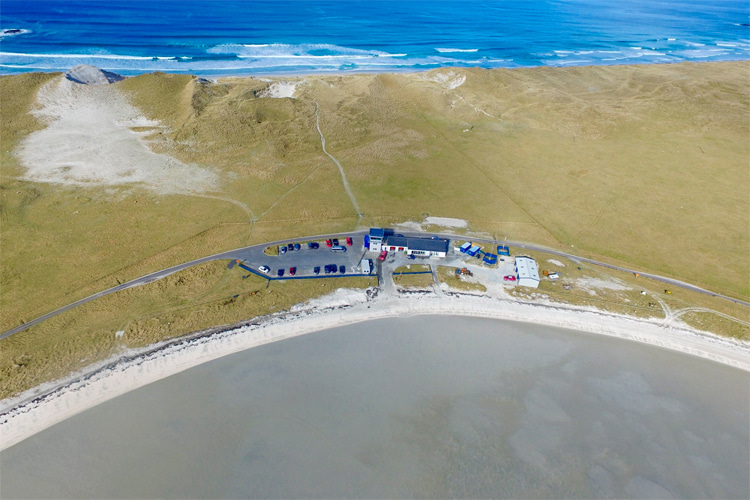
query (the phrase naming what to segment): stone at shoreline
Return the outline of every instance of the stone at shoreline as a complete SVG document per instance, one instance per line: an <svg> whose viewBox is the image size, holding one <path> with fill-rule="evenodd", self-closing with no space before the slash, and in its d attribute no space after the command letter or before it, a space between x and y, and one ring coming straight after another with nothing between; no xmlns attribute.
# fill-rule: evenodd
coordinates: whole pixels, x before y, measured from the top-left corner
<svg viewBox="0 0 750 500"><path fill-rule="evenodd" d="M79 65L72 68L65 73L66 78L76 83L88 85L105 85L117 82L123 80L125 77L115 73L103 70L97 67L90 65Z"/></svg>

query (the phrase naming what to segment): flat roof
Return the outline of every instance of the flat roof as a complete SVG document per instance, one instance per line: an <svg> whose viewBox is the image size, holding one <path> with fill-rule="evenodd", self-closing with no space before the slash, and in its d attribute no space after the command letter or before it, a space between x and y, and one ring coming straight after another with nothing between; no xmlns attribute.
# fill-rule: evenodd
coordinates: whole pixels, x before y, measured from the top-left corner
<svg viewBox="0 0 750 500"><path fill-rule="evenodd" d="M403 247L407 247L408 238L400 236L388 236L385 241L385 245L390 246Z"/></svg>
<svg viewBox="0 0 750 500"><path fill-rule="evenodd" d="M370 228L370 230L369 234L372 238L372 236L377 237L384 237L384 232L386 231L382 228Z"/></svg>
<svg viewBox="0 0 750 500"><path fill-rule="evenodd" d="M448 253L448 239L437 239L415 238L408 238L408 248L412 250L442 252Z"/></svg>
<svg viewBox="0 0 750 500"><path fill-rule="evenodd" d="M525 278L540 281L538 270L538 266L535 260L528 257L516 257L515 262L516 267L519 279Z"/></svg>

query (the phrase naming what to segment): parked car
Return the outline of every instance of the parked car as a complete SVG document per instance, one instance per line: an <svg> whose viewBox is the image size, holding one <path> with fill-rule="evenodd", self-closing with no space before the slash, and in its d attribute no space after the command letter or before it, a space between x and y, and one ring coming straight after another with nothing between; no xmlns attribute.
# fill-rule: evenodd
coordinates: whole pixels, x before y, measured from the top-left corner
<svg viewBox="0 0 750 500"><path fill-rule="evenodd" d="M277 274L278 277L283 277L284 275L284 269L282 268L283 269L278 269Z"/></svg>
<svg viewBox="0 0 750 500"><path fill-rule="evenodd" d="M308 249L317 249L319 248L319 244L316 242L308 242L307 245Z"/></svg>
<svg viewBox="0 0 750 500"><path fill-rule="evenodd" d="M384 261L386 259L387 255L387 250L383 250L380 254L379 259L380 261Z"/></svg>
<svg viewBox="0 0 750 500"><path fill-rule="evenodd" d="M502 278L506 281L509 281L514 282L517 280L516 276L512 275L507 275Z"/></svg>
<svg viewBox="0 0 750 500"><path fill-rule="evenodd" d="M326 274L335 273L337 272L337 266L334 264L330 264L325 266L325 270Z"/></svg>
<svg viewBox="0 0 750 500"><path fill-rule="evenodd" d="M291 276L297 275L296 274L296 267L290 267L289 272Z"/></svg>
<svg viewBox="0 0 750 500"><path fill-rule="evenodd" d="M295 243L294 245L294 249L296 250L300 250L301 249L301 245L299 243Z"/></svg>
<svg viewBox="0 0 750 500"><path fill-rule="evenodd" d="M287 246L287 250L291 252L292 251L294 251L294 245L292 244L288 244Z"/></svg>
<svg viewBox="0 0 750 500"><path fill-rule="evenodd" d="M287 249L285 245L281 245L279 248L279 253L281 254L285 254L287 251Z"/></svg>
<svg viewBox="0 0 750 500"><path fill-rule="evenodd" d="M269 268L266 266L260 266L259 269L259 271L265 274L267 274L270 272L270 268Z"/></svg>
<svg viewBox="0 0 750 500"><path fill-rule="evenodd" d="M320 266L316 266L313 271L315 275L319 275L320 273Z"/></svg>
<svg viewBox="0 0 750 500"><path fill-rule="evenodd" d="M352 246L353 245L353 241L351 237L347 237L346 239L346 243L348 246Z"/></svg>
<svg viewBox="0 0 750 500"><path fill-rule="evenodd" d="M331 247L331 251L334 252L345 252L347 251L346 247L338 245L335 245Z"/></svg>
<svg viewBox="0 0 750 500"><path fill-rule="evenodd" d="M333 246L338 246L339 244L339 240L337 238L333 238L332 241Z"/></svg>
<svg viewBox="0 0 750 500"><path fill-rule="evenodd" d="M333 244L331 239L327 239L326 242L327 247L331 247L332 245Z"/></svg>
<svg viewBox="0 0 750 500"><path fill-rule="evenodd" d="M346 272L346 267L344 265L340 265L339 267L339 271L342 275L343 274Z"/></svg>

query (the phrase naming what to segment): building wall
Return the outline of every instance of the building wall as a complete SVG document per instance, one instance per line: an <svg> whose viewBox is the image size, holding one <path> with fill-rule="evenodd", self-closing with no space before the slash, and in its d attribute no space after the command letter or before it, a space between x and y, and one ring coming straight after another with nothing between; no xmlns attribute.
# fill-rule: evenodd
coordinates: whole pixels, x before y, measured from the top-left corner
<svg viewBox="0 0 750 500"><path fill-rule="evenodd" d="M531 287L534 288L538 288L539 284L539 281L529 278L521 278L516 282L521 286Z"/></svg>

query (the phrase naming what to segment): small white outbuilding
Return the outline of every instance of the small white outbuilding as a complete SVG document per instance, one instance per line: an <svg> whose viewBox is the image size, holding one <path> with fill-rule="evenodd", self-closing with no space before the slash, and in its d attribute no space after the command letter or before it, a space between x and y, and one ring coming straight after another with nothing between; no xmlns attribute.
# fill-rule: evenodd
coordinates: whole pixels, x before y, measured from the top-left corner
<svg viewBox="0 0 750 500"><path fill-rule="evenodd" d="M529 257L520 256L515 258L515 268L518 285L536 288L539 286L540 279L539 277L538 266L535 260Z"/></svg>

